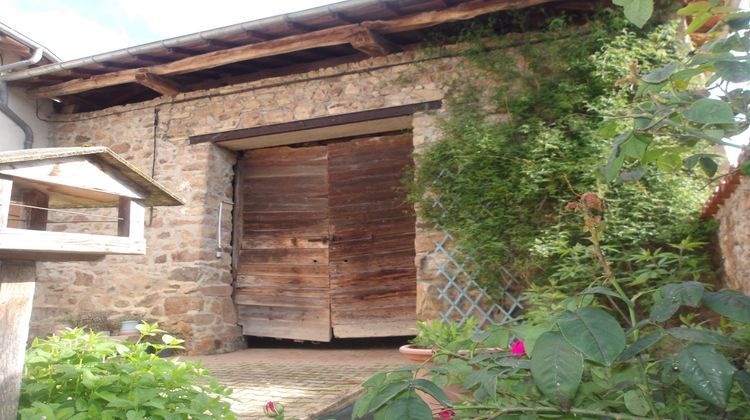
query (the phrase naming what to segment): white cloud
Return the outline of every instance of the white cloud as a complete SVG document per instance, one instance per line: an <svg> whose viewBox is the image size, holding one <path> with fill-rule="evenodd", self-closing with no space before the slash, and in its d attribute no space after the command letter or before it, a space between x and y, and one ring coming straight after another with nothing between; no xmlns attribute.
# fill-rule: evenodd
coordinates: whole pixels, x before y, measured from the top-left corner
<svg viewBox="0 0 750 420"><path fill-rule="evenodd" d="M52 8L29 11L14 7L10 1L0 0L0 7L3 11L2 22L43 45L63 59L71 59L129 46L133 43L133 38L125 32L108 27L104 23L96 22L71 9Z"/></svg>
<svg viewBox="0 0 750 420"><path fill-rule="evenodd" d="M335 2L330 0L280 0L272 1L200 0L116 0L106 3L80 4L87 2L58 0L37 0L29 2L22 0L0 0L0 21L47 47L61 58L67 60L96 54L149 42L275 15L309 8Z"/></svg>

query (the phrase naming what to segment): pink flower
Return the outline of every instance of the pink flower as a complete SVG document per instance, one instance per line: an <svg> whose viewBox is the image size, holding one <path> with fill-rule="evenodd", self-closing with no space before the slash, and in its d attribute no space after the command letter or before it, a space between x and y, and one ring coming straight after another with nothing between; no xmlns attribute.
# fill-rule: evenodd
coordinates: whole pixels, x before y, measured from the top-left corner
<svg viewBox="0 0 750 420"><path fill-rule="evenodd" d="M577 208L578 204L577 202L571 201L572 202L568 202L565 207L565 210L574 210Z"/></svg>
<svg viewBox="0 0 750 420"><path fill-rule="evenodd" d="M580 197L587 207L597 210L601 211L603 208L601 198L596 194L591 192L587 192Z"/></svg>
<svg viewBox="0 0 750 420"><path fill-rule="evenodd" d="M438 418L441 420L452 420L455 416L456 415L455 411L448 409L443 408L438 414Z"/></svg>
<svg viewBox="0 0 750 420"><path fill-rule="evenodd" d="M283 407L279 404L275 403L272 401L268 401L265 405L263 409L264 413L266 417L280 420L284 418L284 411Z"/></svg>
<svg viewBox="0 0 750 420"><path fill-rule="evenodd" d="M521 356L525 354L525 344L523 340L518 340L511 344L511 352L512 354L517 356Z"/></svg>

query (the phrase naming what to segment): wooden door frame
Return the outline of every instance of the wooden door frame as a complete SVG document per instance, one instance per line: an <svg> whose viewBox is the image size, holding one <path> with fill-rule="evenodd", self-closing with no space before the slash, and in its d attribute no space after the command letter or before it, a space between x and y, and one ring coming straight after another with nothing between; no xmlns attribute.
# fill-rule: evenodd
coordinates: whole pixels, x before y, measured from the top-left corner
<svg viewBox="0 0 750 420"><path fill-rule="evenodd" d="M413 113L441 109L442 100L436 100L404 105L330 116L248 128L209 134L192 136L188 139L191 145L209 142L226 149L236 151L237 163L234 168L233 190L234 202L232 213L232 255L231 270L233 291L232 296L234 305L234 290L236 286L240 256L240 245L243 223L240 211L243 207L241 171L239 163L246 150L329 140L350 137L361 137L402 130L412 130Z"/></svg>

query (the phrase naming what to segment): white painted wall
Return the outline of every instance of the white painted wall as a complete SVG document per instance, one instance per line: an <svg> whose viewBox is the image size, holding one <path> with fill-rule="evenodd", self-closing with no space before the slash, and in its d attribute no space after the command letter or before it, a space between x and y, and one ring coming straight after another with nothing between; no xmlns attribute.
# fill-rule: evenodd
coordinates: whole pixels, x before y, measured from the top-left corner
<svg viewBox="0 0 750 420"><path fill-rule="evenodd" d="M48 124L38 119L36 115L36 101L32 99L27 98L22 89L15 88L11 88L9 96L9 107L30 125L34 134L34 148L45 147L49 147L49 139ZM23 131L2 113L0 113L0 151L22 149L24 140ZM2 53L0 55L3 64L9 64L18 61L18 57L10 53Z"/></svg>

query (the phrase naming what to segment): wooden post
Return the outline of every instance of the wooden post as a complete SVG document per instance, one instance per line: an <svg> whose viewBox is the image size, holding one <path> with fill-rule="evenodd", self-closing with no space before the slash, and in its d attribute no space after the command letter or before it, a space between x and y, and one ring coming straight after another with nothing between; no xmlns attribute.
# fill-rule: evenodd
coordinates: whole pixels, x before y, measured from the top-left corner
<svg viewBox="0 0 750 420"><path fill-rule="evenodd" d="M11 193L13 182L11 179L0 177L0 229L8 228L8 219L10 211L10 207Z"/></svg>
<svg viewBox="0 0 750 420"><path fill-rule="evenodd" d="M118 236L127 237L131 239L144 239L145 215L145 208L141 200L135 200L122 196L119 197L118 214Z"/></svg>
<svg viewBox="0 0 750 420"><path fill-rule="evenodd" d="M0 420L16 419L24 361L24 357L27 340L35 286L36 266L34 262L0 261L0 324L3 330L0 334Z"/></svg>
<svg viewBox="0 0 750 420"><path fill-rule="evenodd" d="M27 229L45 231L47 225L48 211L34 208L26 208ZM38 207L48 208L49 204L49 196L41 191L31 189L24 192L22 196L23 204Z"/></svg>

